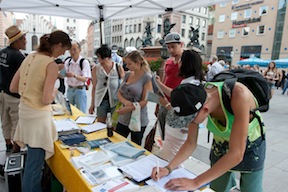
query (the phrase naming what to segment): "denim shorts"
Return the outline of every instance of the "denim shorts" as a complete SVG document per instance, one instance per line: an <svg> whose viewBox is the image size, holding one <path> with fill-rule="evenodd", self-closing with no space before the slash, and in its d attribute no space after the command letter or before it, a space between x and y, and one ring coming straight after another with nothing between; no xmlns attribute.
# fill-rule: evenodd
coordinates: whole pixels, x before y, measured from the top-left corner
<svg viewBox="0 0 288 192"><path fill-rule="evenodd" d="M109 102L109 100L103 100L100 105L101 106L97 107L97 117L106 117L108 112L111 112L111 115L114 111L116 106L111 108Z"/></svg>

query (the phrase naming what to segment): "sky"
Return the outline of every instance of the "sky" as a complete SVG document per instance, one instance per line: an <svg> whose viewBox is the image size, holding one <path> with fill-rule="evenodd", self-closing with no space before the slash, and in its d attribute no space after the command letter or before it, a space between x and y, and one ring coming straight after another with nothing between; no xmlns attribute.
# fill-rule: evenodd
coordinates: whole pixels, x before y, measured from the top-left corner
<svg viewBox="0 0 288 192"><path fill-rule="evenodd" d="M79 19L79 41L86 38L87 33L87 29L89 25L90 21L88 20L83 19ZM63 20L65 19L61 19L64 17L59 17L53 16L52 20L52 24L54 24L54 21L56 21L56 25L57 29L63 30ZM22 13L18 13L14 12L15 18L18 19L22 19L28 14ZM47 19L45 20L50 20L49 17L50 16L43 16Z"/></svg>

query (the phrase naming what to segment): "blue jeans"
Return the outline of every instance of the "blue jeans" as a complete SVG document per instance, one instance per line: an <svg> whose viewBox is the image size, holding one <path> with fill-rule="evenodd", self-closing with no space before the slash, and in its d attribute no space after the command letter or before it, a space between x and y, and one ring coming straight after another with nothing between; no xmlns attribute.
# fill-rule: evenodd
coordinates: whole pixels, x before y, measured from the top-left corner
<svg viewBox="0 0 288 192"><path fill-rule="evenodd" d="M112 114L114 111L116 107L116 106L111 108L108 100L103 100L100 105L101 106L97 107L97 117L104 117L106 118L108 112L110 112Z"/></svg>
<svg viewBox="0 0 288 192"><path fill-rule="evenodd" d="M142 142L143 135L145 131L146 126L142 127L141 126L141 131L139 132L135 132L130 130L129 127L124 125L120 123L118 123L116 128L116 132L123 136L127 138L130 132L131 132L131 140L137 144L141 146L141 142Z"/></svg>
<svg viewBox="0 0 288 192"><path fill-rule="evenodd" d="M288 87L288 80L286 80L285 85L284 85L282 94L286 94L285 93Z"/></svg>
<svg viewBox="0 0 288 192"><path fill-rule="evenodd" d="M67 93L67 97L69 100L70 104L75 105L78 109L84 113L86 113L87 109L87 99L86 90L85 86L81 89L73 88L69 87Z"/></svg>
<svg viewBox="0 0 288 192"><path fill-rule="evenodd" d="M263 169L260 170L246 173L241 173L240 180L240 188L241 192L263 192L262 184L263 176ZM211 186L210 184L211 189L216 190L214 191L228 192L232 187L236 185L234 172L228 172L211 182Z"/></svg>
<svg viewBox="0 0 288 192"><path fill-rule="evenodd" d="M24 171L23 181L22 186L23 192L41 192L42 190L41 179L42 181L42 169L44 165L45 159L45 152L46 151L41 148L32 148L28 146L27 145L28 149L27 154Z"/></svg>

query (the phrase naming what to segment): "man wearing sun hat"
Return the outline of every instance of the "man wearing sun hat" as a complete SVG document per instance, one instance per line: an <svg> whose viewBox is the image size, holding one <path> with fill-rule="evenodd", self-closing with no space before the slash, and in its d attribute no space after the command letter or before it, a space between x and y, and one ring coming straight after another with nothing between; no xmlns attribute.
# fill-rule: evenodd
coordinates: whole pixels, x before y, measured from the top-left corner
<svg viewBox="0 0 288 192"><path fill-rule="evenodd" d="M197 145L199 124L208 118L207 128L214 136L210 154L211 168L193 179L181 178L181 174L178 179L172 179L165 184L165 188L169 190L190 191L195 190L202 186L210 183L210 187L216 191L228 191L236 185L234 173L236 171L241 174L240 183L240 190L245 191L262 192L263 169L264 165L266 146L265 138L261 134L261 128L258 120L250 115L249 111L256 108L258 105L256 100L250 90L244 85L237 82L234 87L231 96L231 106L233 114L229 113L222 103L222 89L225 85L224 82L208 82L205 86L186 83L178 86L171 92L171 104L165 99L161 98L161 104L166 107L169 111L173 111L177 116L188 119L190 121L178 120L174 123L188 123L188 137L174 158L169 162L168 166L159 169L159 174L156 168L153 168L151 177L156 180L169 174L191 155ZM257 115L262 119L259 111L256 111Z"/></svg>
<svg viewBox="0 0 288 192"><path fill-rule="evenodd" d="M112 45L111 52L111 58L113 62L117 63L122 66L123 64L123 62L122 57L117 54L118 50L118 46L116 45Z"/></svg>
<svg viewBox="0 0 288 192"><path fill-rule="evenodd" d="M14 135L15 129L18 122L18 109L20 94L10 93L9 89L11 81L14 75L20 66L25 57L19 50L26 50L26 39L25 35L27 32L21 31L15 24L6 29L5 33L8 38L8 46L0 51L0 62L1 74L3 89L3 100L1 108L2 108L1 120L2 124L2 130L3 134L6 144L6 152L11 152L13 147L12 139ZM19 149L15 142L13 151L15 152L19 151L20 147Z"/></svg>

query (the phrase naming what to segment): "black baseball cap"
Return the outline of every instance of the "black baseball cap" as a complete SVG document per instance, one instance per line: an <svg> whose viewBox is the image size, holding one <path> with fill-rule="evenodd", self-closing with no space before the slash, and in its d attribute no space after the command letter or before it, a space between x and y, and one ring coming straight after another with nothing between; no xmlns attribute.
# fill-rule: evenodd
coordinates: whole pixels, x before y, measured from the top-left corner
<svg viewBox="0 0 288 192"><path fill-rule="evenodd" d="M206 100L207 96L207 94L205 90L203 85L200 84L198 85L190 83L183 83L185 84L181 84L174 89L171 93L171 104L174 110L174 113L179 116L189 116L194 114L198 112L202 107Z"/></svg>

